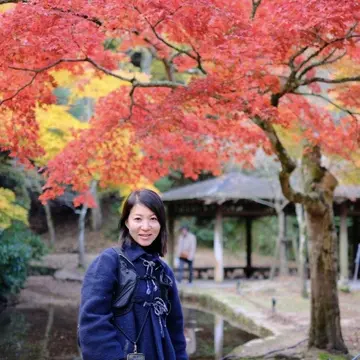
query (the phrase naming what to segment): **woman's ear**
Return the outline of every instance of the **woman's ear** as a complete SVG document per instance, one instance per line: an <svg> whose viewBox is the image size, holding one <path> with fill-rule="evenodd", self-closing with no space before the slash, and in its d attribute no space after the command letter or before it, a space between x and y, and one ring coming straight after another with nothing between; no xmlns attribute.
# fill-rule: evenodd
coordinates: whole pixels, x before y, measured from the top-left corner
<svg viewBox="0 0 360 360"><path fill-rule="evenodd" d="M125 226L128 228L129 228L128 223L128 218L125 222Z"/></svg>

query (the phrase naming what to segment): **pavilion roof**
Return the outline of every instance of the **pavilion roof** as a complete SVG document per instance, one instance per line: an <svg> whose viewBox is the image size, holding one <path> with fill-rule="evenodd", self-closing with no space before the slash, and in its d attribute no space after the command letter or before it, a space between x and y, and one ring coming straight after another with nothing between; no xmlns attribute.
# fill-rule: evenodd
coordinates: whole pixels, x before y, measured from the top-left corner
<svg viewBox="0 0 360 360"><path fill-rule="evenodd" d="M163 193L161 195L164 202L188 200L202 200L208 203L220 203L231 200L234 201L242 199L255 200L255 199L274 200L281 200L285 199L282 193L279 181L277 177L269 178L249 175L239 172L231 172L212 179L201 181L170 190ZM335 191L335 200L347 199L354 200L360 197L360 186L350 185L339 185Z"/></svg>

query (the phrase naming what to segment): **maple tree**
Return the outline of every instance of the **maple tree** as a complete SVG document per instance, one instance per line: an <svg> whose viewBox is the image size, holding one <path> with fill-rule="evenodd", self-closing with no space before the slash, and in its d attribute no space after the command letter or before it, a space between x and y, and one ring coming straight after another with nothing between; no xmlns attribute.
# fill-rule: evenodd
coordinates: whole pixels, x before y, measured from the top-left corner
<svg viewBox="0 0 360 360"><path fill-rule="evenodd" d="M280 181L284 195L291 201L303 204L307 215L308 233L312 244L311 263L311 318L309 346L347 352L346 346L342 338L336 281L337 275L332 203L337 180L322 164L322 154L335 154L345 159L358 149L358 114L352 109L359 98L345 95L359 90L360 75L332 73L332 65L346 58L359 62L359 29L360 3L353 0L200 0L155 0L103 1L0 0L0 4L14 3L1 16L0 72L2 76L0 116L12 117L0 137L0 146L23 161L41 156L43 149L37 140L39 131L35 116L36 106L53 103L56 80L51 71L63 69L80 76L90 65L100 77L104 74L128 83L98 100L95 116L90 121L90 128L77 133L74 139L48 165L44 200L61 194L65 185L71 184L75 190L84 193L83 202L93 174L102 172L101 186L116 183L134 183L142 174L154 180L172 169L180 169L186 176L195 177L203 170L219 173L222 164L231 158L246 163L250 162L257 148L263 147L266 152L274 152L281 164ZM166 78L139 79L132 73L118 73L118 67L129 62L128 49L146 48L163 67ZM302 143L302 167L305 177L305 191L295 191L290 185L290 177L296 166L277 133L278 128L301 128L296 140ZM131 145L114 153L112 149L119 136L126 136L130 144L137 142L144 155L140 163ZM319 99L342 109L342 115L336 122L327 108L318 103ZM341 90L339 96L329 93L338 86ZM115 44L112 49L104 46L110 40Z"/></svg>

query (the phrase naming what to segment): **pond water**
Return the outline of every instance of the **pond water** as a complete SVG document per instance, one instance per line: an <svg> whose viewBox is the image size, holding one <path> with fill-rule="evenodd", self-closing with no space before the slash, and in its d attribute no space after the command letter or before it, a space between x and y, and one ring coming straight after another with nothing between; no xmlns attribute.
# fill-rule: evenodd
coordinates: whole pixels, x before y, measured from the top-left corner
<svg viewBox="0 0 360 360"><path fill-rule="evenodd" d="M51 307L46 309L23 309L11 308L0 314L0 360L80 360L76 340L77 309L69 307ZM236 346L256 338L256 336L232 326L220 316L189 308L184 308L185 328L185 333L187 340L187 349L191 360L219 360L232 350Z"/></svg>

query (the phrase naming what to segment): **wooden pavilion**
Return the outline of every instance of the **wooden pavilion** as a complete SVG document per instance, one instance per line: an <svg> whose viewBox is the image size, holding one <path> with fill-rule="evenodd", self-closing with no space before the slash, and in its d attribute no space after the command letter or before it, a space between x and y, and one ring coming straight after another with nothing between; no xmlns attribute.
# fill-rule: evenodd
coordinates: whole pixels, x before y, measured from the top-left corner
<svg viewBox="0 0 360 360"><path fill-rule="evenodd" d="M169 245L169 264L174 265L175 235L175 230L174 226L176 217L187 216L215 218L214 240L215 268L214 279L220 282L224 280L223 252L223 240L222 223L224 217L230 217L245 218L246 228L246 265L243 273L249 278L257 269L252 264L252 220L263 216L276 215L275 208L268 205L287 201L283 195L277 178L263 178L236 172L232 172L213 179L202 181L181 187L162 193L162 198L167 208L169 223L168 222L170 238ZM334 206L335 215L340 216L340 247L348 254L348 258L354 259L357 248L360 212L360 186L347 186L341 185L336 188ZM284 207L285 214L295 214L294 205L290 203ZM349 217L353 218L350 235L347 225ZM343 268L349 269L349 263L347 259L347 263L343 264ZM349 238L351 245L349 248Z"/></svg>

